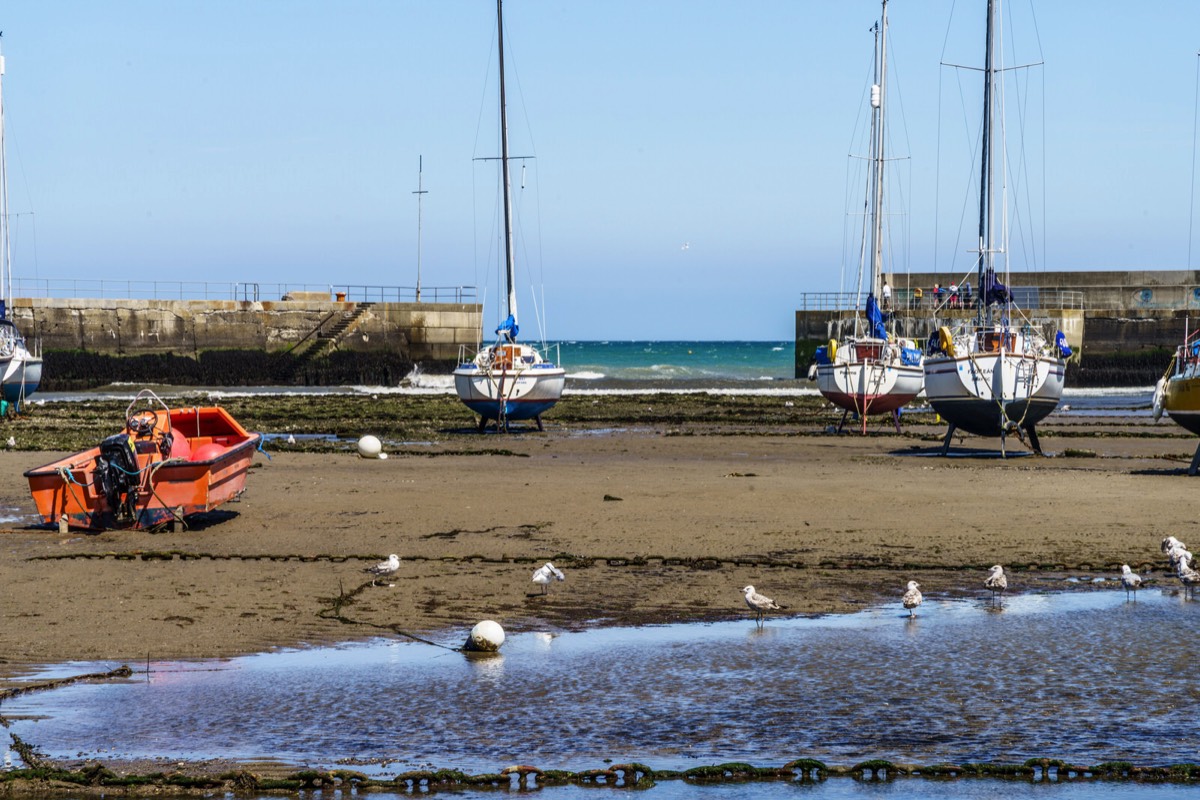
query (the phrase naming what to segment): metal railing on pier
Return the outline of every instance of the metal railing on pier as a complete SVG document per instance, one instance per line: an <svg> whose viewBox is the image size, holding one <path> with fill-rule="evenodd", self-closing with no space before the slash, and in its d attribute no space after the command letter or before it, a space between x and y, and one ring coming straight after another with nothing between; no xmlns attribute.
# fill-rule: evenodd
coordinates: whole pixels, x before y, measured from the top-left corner
<svg viewBox="0 0 1200 800"><path fill-rule="evenodd" d="M419 301L416 287L351 284L306 284L284 283L176 281L89 279L15 278L13 288L14 296L26 298L137 299L168 300L225 300L248 301L277 300L298 293L319 293L328 295L330 300L338 299L356 302L387 302L402 303ZM477 297L476 286L422 286L420 292L420 302L441 303L474 303Z"/></svg>
<svg viewBox="0 0 1200 800"><path fill-rule="evenodd" d="M976 307L978 296L967 291L952 295L948 290L943 291L940 298L934 296L932 289L922 289L919 295L915 289L894 289L892 297L893 308L914 311L932 311L938 309L966 309ZM1043 310L1084 309L1085 292L1033 287L1012 287L1013 303L1023 310ZM813 292L801 294L797 311L851 311L865 307L867 293L837 292Z"/></svg>

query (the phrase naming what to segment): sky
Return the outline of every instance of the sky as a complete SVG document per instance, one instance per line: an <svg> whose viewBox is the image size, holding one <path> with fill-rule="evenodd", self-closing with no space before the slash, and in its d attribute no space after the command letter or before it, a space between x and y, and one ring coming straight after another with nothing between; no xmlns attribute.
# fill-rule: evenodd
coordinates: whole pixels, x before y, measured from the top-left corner
<svg viewBox="0 0 1200 800"><path fill-rule="evenodd" d="M503 281L495 268L496 166L497 153L495 6L490 0L9 0L0 9L6 67L3 89L14 271L21 278L143 280L416 286L419 226L422 288L473 285L494 319ZM844 289L860 159L877 0L506 0L505 25L510 136L514 178L518 223L518 297L522 327L557 340L699 339L790 340L803 295ZM1200 5L1192 0L1006 0L1008 65L1043 64L1012 75L1033 75L1006 105L1034 129L1009 123L1007 135L1035 153L1014 160L1014 194L1031 198L1031 211L1013 213L1034 257L1018 269L1183 269L1193 265L1192 192ZM970 216L977 73L940 64L981 65L983 0L891 0L889 10L889 217L897 231L889 264L897 270L957 269L967 255L959 221Z"/></svg>

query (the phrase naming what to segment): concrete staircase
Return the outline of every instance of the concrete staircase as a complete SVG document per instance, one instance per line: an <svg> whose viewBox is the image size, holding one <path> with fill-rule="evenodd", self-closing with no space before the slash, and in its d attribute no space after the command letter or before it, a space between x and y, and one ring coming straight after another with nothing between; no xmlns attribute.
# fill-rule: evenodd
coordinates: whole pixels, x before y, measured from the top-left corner
<svg viewBox="0 0 1200 800"><path fill-rule="evenodd" d="M332 313L291 349L296 358L295 368L299 369L315 359L328 354L350 332L356 327L363 314L374 304L370 302L355 303L353 310Z"/></svg>

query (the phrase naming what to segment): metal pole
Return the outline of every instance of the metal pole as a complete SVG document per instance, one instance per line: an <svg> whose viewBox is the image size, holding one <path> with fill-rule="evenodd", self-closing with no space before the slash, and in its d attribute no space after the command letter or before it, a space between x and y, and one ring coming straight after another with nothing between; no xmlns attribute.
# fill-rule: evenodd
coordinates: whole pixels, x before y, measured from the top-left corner
<svg viewBox="0 0 1200 800"><path fill-rule="evenodd" d="M416 295L416 302L421 303L421 246L422 216L421 212L422 202L422 195L428 192L422 188L423 165L423 156L419 156L418 191L412 192L418 196L418 227L417 260Z"/></svg>

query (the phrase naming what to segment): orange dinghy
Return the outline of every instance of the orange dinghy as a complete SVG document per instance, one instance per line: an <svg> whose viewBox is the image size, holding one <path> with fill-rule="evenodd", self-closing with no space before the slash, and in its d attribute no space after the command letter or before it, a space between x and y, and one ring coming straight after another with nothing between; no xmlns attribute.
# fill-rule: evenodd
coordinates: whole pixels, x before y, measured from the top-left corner
<svg viewBox="0 0 1200 800"><path fill-rule="evenodd" d="M143 529L175 521L192 514L210 511L244 492L247 471L262 436L248 432L226 411L218 406L170 409L150 390L142 390L127 409L124 431L108 438L97 446L24 473L41 518L48 524L60 523L64 516L69 527L91 529ZM142 399L156 402L161 408L135 409Z"/></svg>

